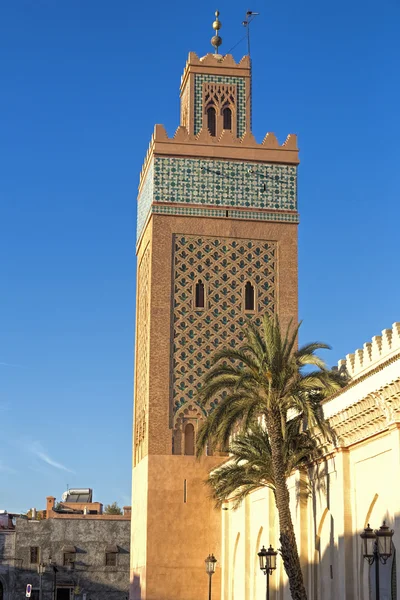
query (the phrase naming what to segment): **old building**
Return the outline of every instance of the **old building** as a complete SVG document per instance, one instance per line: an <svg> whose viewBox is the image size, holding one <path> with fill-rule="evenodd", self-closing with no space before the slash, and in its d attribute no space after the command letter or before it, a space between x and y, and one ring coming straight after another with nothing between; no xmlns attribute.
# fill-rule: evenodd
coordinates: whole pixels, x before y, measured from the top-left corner
<svg viewBox="0 0 400 600"><path fill-rule="evenodd" d="M220 513L214 509L203 482L209 470L221 463L221 457L207 455L197 462L194 451L198 428L212 406L201 407L196 399L196 393L214 351L228 344L233 348L241 339L241 328L247 316L259 323L262 313L279 314L284 325L297 317L297 166L299 162L296 136L290 134L282 145L273 134L267 134L262 143L257 143L251 132L251 63L247 55L237 64L232 56L218 54L220 20L217 14L212 42L216 52L200 58L191 51L185 67L180 88L181 115L180 124L174 136L169 138L162 125L156 125L140 177L137 232L137 300L132 513L141 517L132 519L131 598L151 600L200 600L208 594L203 560L211 551L220 556ZM219 569L214 578L215 600L219 598Z"/></svg>
<svg viewBox="0 0 400 600"><path fill-rule="evenodd" d="M360 535L369 523L373 529L379 529L384 520L394 532L392 543L392 555L385 565L379 564L379 587L381 600L397 600L400 577L400 561L397 554L400 547L400 323L396 323L339 363L339 368L345 368L351 377L350 384L325 402L324 413L337 434L337 442L317 464L311 466L307 474L295 472L289 480L292 514L294 518L301 562L310 600L365 600L376 597L375 564L370 566L363 556ZM220 559L222 574L222 600L262 600L265 596L265 578L259 568L257 553L262 545L279 547L277 517L273 494L265 488L250 495L236 512L228 502L222 512L222 545ZM271 577L271 600L291 600L281 559L277 559L277 570ZM303 489L299 485L300 479L304 485Z"/></svg>
<svg viewBox="0 0 400 600"><path fill-rule="evenodd" d="M123 515L103 514L102 505L96 502L91 502L91 496L82 499L70 497L66 501L55 505L55 497L48 497L45 511L30 511L29 516L15 516L5 529L0 529L0 600L16 600L25 596L27 583L33 586L32 598L38 600L42 586L42 600L107 600L127 600L129 584L130 515L130 507L125 507ZM39 565L43 565L41 576Z"/></svg>

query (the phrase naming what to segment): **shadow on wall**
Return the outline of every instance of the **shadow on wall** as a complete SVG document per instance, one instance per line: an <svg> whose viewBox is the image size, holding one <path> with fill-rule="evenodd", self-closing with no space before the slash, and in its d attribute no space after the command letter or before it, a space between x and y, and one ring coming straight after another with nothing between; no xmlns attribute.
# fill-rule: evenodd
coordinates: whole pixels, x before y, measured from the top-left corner
<svg viewBox="0 0 400 600"><path fill-rule="evenodd" d="M61 566L58 569L56 585L57 589L57 600L69 600L73 598L77 600L128 600L128 590L119 589L101 581L94 581L96 574L95 568L90 570L90 580L83 573L78 570L69 571ZM19 600L25 597L27 584L32 584L32 591L31 600L39 600L40 579L37 570L21 568L8 564L11 557L6 557L0 553L0 600ZM54 574L48 567L42 577L42 600L53 600L54 588ZM98 574L100 579L104 570Z"/></svg>
<svg viewBox="0 0 400 600"><path fill-rule="evenodd" d="M303 568L311 571L311 585L308 589L308 600L343 600L339 588L339 574L333 570L333 566L329 562L331 557L324 554L320 565L308 564ZM379 580L380 596L381 600L397 600L396 569L396 549L386 565L379 564ZM359 600L368 600L375 597L375 563L371 566L365 561L365 565L359 566L358 571L362 586L358 594L350 596ZM275 572L269 578L271 583L270 594L270 600L291 600L291 596L288 583L280 584L278 580L279 574ZM265 576L260 572L255 574L264 582L254 590L253 600L265 600Z"/></svg>
<svg viewBox="0 0 400 600"><path fill-rule="evenodd" d="M365 491L362 502L359 501L350 519L346 524L348 529L354 532L347 535L339 534L336 510L341 508L335 502L331 502L331 478L326 465L322 465L318 475L320 480L315 482L311 481L308 492L311 497L309 506L313 514L308 514L308 523L312 524L307 543L308 560L304 557L303 568L308 594L308 600L343 600L347 599L368 600L375 598L376 572L376 563L370 566L363 556L363 546L360 534L369 522L374 529L379 528L384 520L395 532L392 542L392 555L384 566L379 561L379 587L381 600L398 600L398 592L400 568L397 550L400 544L400 514L395 515L394 521L389 511L388 492L378 494L371 490ZM271 587L270 600L291 600L289 585L284 573L282 559L278 556L277 569L270 578ZM252 582L251 600L265 600L265 577L260 571L255 550L254 551L254 574L249 578ZM264 528L269 519L265 519L264 526L259 529L255 549L271 543L277 545L277 533L269 521L269 527ZM243 589L232 584L232 589L223 600L235 600L243 597ZM237 580L243 583L248 573L239 574L239 570L244 568L242 564L236 565L233 561L232 568L236 567ZM236 552L235 534L232 534L231 552ZM350 501L345 495L344 502ZM276 511L274 515L277 520Z"/></svg>
<svg viewBox="0 0 400 600"><path fill-rule="evenodd" d="M141 591L140 578L138 575L134 575L133 579L130 584L130 592L129 599L132 600L141 600Z"/></svg>
<svg viewBox="0 0 400 600"><path fill-rule="evenodd" d="M351 590L346 593L342 574L339 570L338 557L339 548L343 548L343 539L339 538L335 545L333 534L329 534L329 529L333 523L333 518L329 512L325 515L321 530L322 536L316 536L315 543L315 562L303 565L303 572L308 574L307 581L308 600L335 600L347 598L357 598L357 600L369 600L375 597L375 582L376 564L369 565L363 557L362 543L358 533L354 535L352 540L356 550L353 555L353 565L347 565L347 573L348 583ZM379 562L379 587L381 600L398 600L396 574L398 559L396 555L396 547L392 543L392 555L385 565ZM288 581L279 584L279 573L274 573L271 577L276 579L272 581L273 593L271 593L271 600L291 600ZM253 600L263 600L265 593L261 596L259 588L253 595ZM330 543L322 550L324 539L323 529L326 529L327 539ZM277 561L282 562L279 556ZM283 568L283 564L278 566Z"/></svg>

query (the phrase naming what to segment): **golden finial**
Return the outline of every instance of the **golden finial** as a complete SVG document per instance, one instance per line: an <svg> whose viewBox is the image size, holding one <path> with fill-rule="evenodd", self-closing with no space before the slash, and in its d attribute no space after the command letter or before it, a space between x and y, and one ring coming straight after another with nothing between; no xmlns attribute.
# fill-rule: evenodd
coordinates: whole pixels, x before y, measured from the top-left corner
<svg viewBox="0 0 400 600"><path fill-rule="evenodd" d="M219 47L222 43L222 38L218 35L218 31L222 28L222 24L219 20L219 13L218 9L215 13L216 18L212 25L212 26L216 33L211 39L211 43L212 45L215 49L215 54L218 54L218 49Z"/></svg>

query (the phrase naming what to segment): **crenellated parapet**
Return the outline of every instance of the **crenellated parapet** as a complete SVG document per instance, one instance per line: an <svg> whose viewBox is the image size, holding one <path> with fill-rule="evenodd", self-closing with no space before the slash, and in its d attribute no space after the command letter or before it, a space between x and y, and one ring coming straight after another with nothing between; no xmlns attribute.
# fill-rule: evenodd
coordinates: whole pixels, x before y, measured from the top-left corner
<svg viewBox="0 0 400 600"><path fill-rule="evenodd" d="M181 81L184 82L185 74L190 67L200 67L215 68L221 69L222 68L234 69L241 68L247 71L250 71L250 59L248 55L243 56L239 62L236 62L234 58L231 54L221 55L215 55L214 53L210 53L200 58L195 52L189 52L184 71Z"/></svg>
<svg viewBox="0 0 400 600"><path fill-rule="evenodd" d="M297 137L290 134L281 146L275 135L269 132L260 145L249 131L240 138L235 137L231 131L225 129L218 138L204 128L196 135L189 133L186 127L179 125L173 137L169 138L164 126L156 125L145 160L140 179L138 202L138 222L137 235L138 243L150 214L157 214L215 218L226 218L293 223L298 223L297 202L297 174L298 156Z"/></svg>
<svg viewBox="0 0 400 600"><path fill-rule="evenodd" d="M203 158L211 158L236 161L271 163L277 163L297 166L299 162L297 139L296 134L289 134L283 144L279 144L275 134L270 132L266 134L262 142L258 144L252 132L247 131L240 137L235 137L231 130L224 130L219 137L211 136L208 128L202 128L197 135L190 134L185 126L180 125L173 136L169 137L163 125L156 124L153 133L140 175L139 191L140 191L150 163L154 156L166 156Z"/></svg>
<svg viewBox="0 0 400 600"><path fill-rule="evenodd" d="M386 361L393 357L400 355L400 322L395 322L391 329L384 329L381 335L374 336L370 342L365 343L362 349L358 349L353 353L347 355L346 359L339 360L338 365L339 370L345 369L352 379L356 379L376 367L382 362Z"/></svg>

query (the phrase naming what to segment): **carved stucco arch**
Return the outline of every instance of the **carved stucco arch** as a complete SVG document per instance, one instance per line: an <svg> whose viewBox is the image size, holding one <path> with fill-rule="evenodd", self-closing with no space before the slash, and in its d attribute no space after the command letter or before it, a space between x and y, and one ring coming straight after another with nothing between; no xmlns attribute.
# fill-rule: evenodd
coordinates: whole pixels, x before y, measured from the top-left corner
<svg viewBox="0 0 400 600"><path fill-rule="evenodd" d="M174 416L173 427L173 454L183 454L183 436L185 425L189 422L193 424L194 428L194 436L196 441L199 426L206 416L206 411L195 402L191 401L186 403L180 407Z"/></svg>
<svg viewBox="0 0 400 600"><path fill-rule="evenodd" d="M231 589L231 600L238 600L236 599L235 598L235 586L234 588L235 580L235 574L236 560L237 554L240 538L240 532L238 532L236 537L233 554L232 564L232 568Z"/></svg>
<svg viewBox="0 0 400 600"><path fill-rule="evenodd" d="M253 585L253 600L257 600L257 576L259 573L259 562L258 553L261 547L261 540L264 529L263 526L261 526L258 533L254 553L254 562Z"/></svg>
<svg viewBox="0 0 400 600"><path fill-rule="evenodd" d="M319 523L315 537L314 554L314 571L313 582L314 586L313 595L314 599L317 600L320 594L321 576L320 572L321 564L321 536L327 517L333 518L330 510L327 506L323 512L321 517Z"/></svg>

